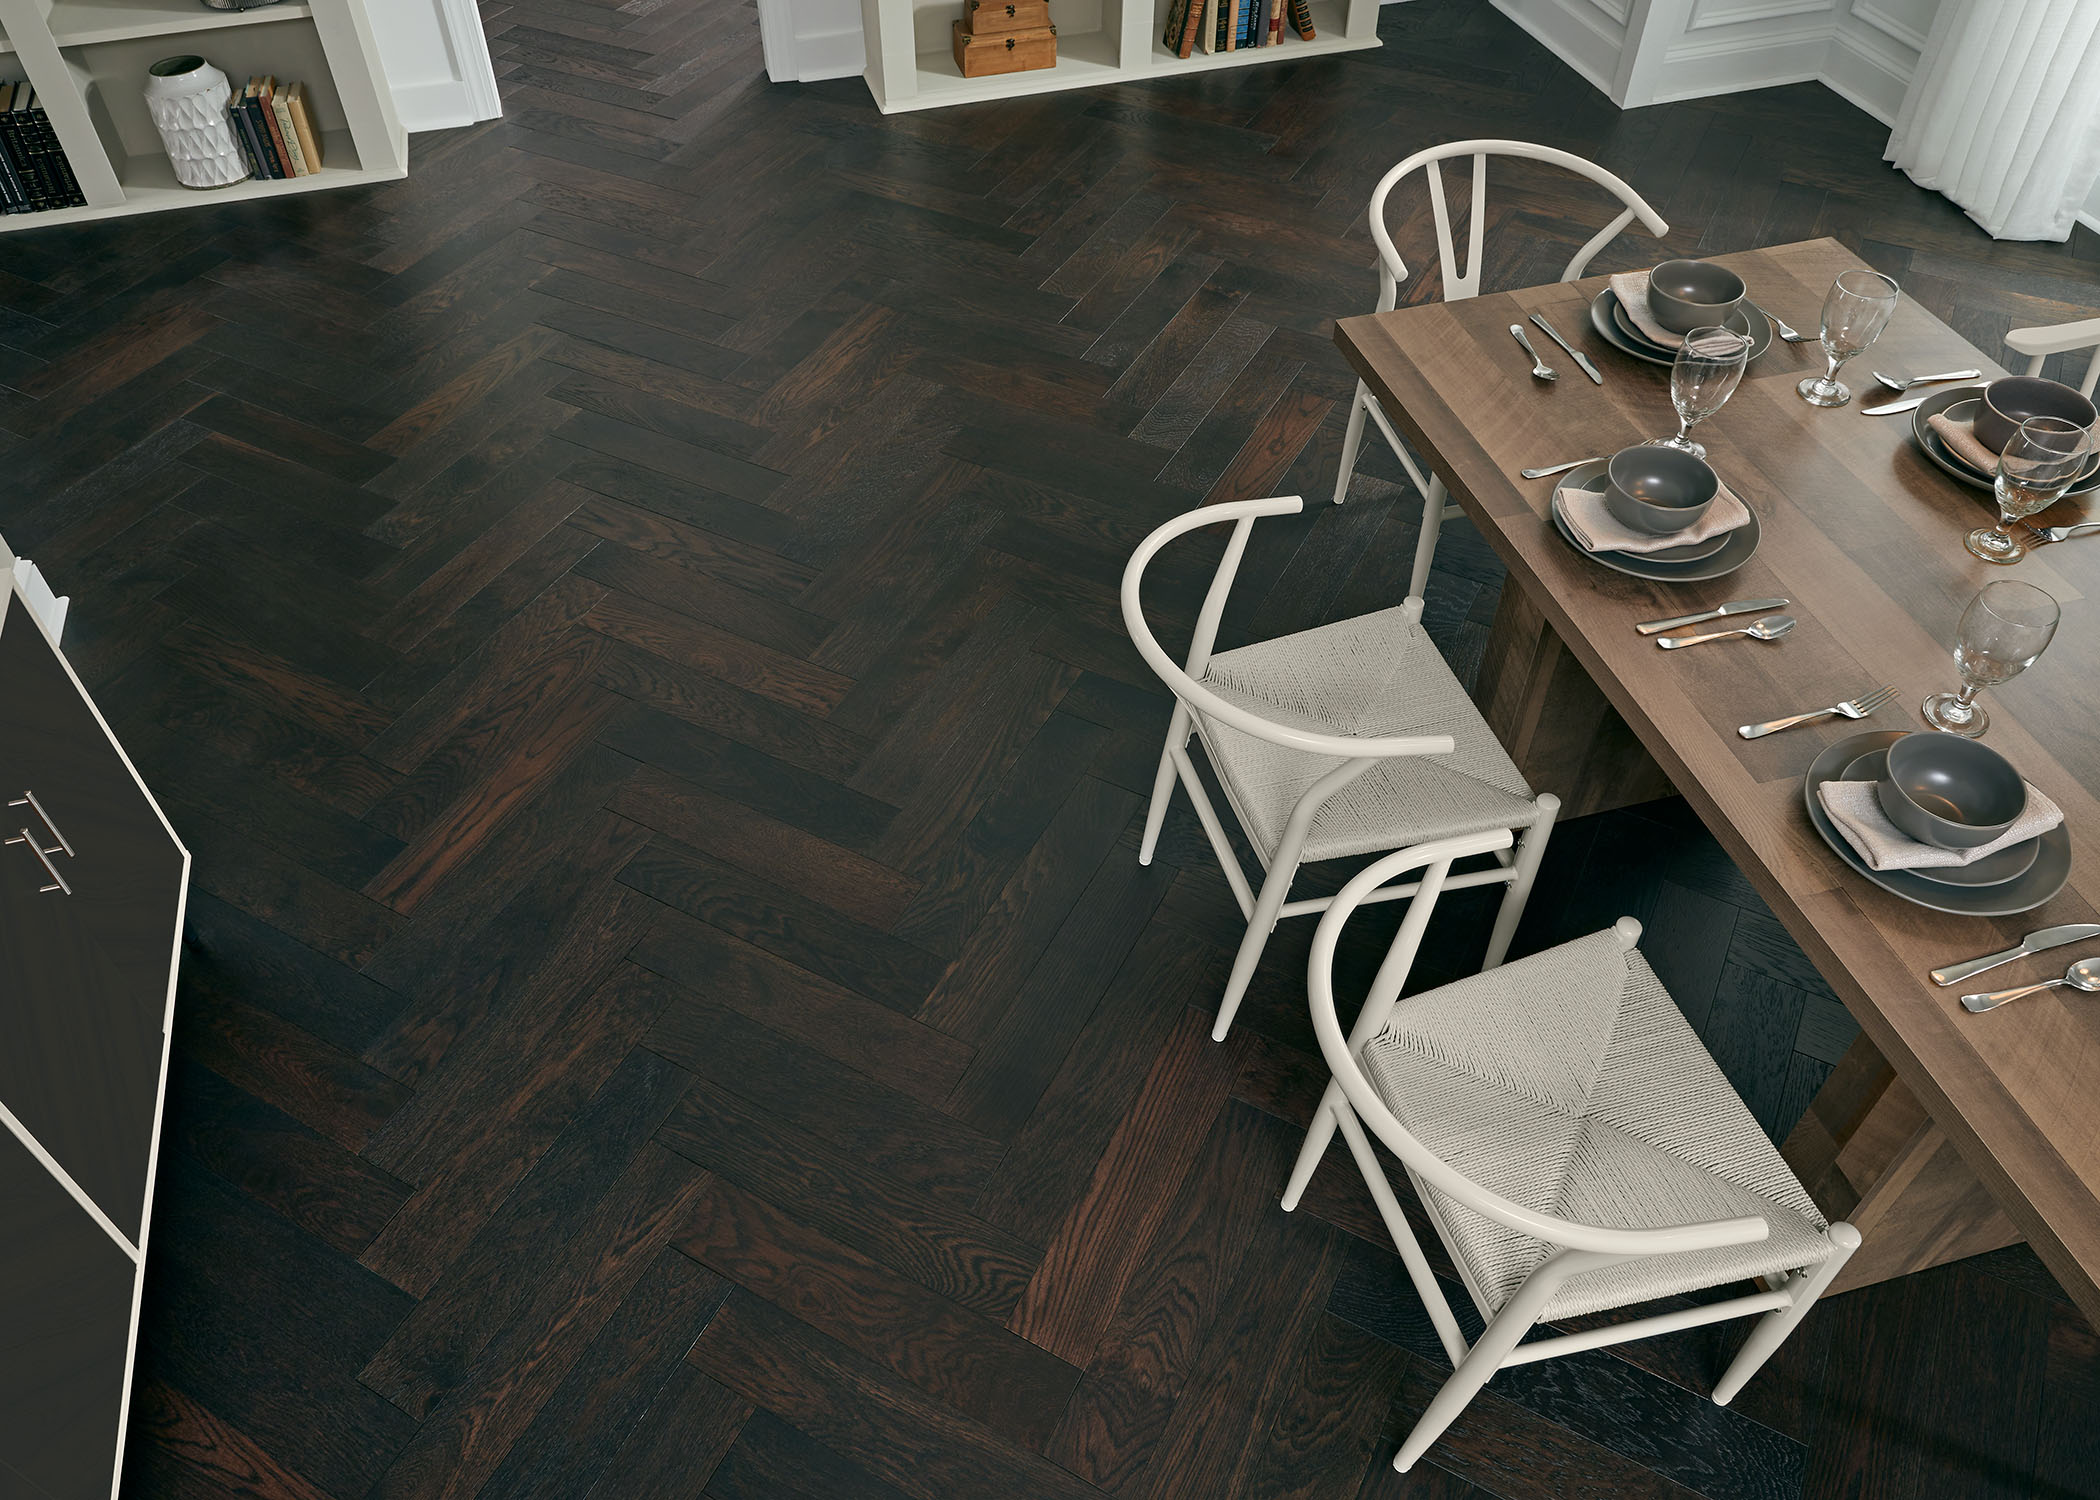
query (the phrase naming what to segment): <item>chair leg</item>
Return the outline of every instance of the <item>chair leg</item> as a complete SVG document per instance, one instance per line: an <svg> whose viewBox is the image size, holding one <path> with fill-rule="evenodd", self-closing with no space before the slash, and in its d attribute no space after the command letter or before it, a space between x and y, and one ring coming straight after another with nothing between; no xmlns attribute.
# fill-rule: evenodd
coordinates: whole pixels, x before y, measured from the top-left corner
<svg viewBox="0 0 2100 1500"><path fill-rule="evenodd" d="M1189 716L1187 706L1177 702L1157 770L1139 858L1141 866L1150 866L1171 800L1176 773L1173 754L1177 747L1186 743L1189 732Z"/></svg>
<svg viewBox="0 0 2100 1500"><path fill-rule="evenodd" d="M1331 1080L1315 1113L1281 1201L1284 1211L1293 1211L1298 1205L1337 1129L1337 1108L1346 1107L1340 1084Z"/></svg>
<svg viewBox="0 0 2100 1500"><path fill-rule="evenodd" d="M1367 385L1360 380L1357 386L1347 427L1336 486L1333 495L1333 504L1340 505L1345 503L1347 492L1353 477L1365 429L1370 398Z"/></svg>
<svg viewBox="0 0 2100 1500"><path fill-rule="evenodd" d="M1434 1397L1403 1442L1394 1460L1394 1468L1404 1474L1435 1443L1500 1367L1504 1359L1532 1326L1532 1318L1508 1317L1506 1308L1487 1328Z"/></svg>
<svg viewBox="0 0 2100 1500"><path fill-rule="evenodd" d="M1441 478L1431 475L1426 489L1422 521L1408 594L1412 598L1424 598L1448 497Z"/></svg>
<svg viewBox="0 0 2100 1500"><path fill-rule="evenodd" d="M1503 962L1527 904L1560 804L1556 796L1547 792L1537 797L1538 816L1518 846L1510 873L1510 882L1493 928L1483 965L1484 969L1496 967Z"/></svg>
<svg viewBox="0 0 2100 1500"><path fill-rule="evenodd" d="M1756 1322L1745 1342L1717 1384L1712 1397L1716 1404L1726 1405L1778 1348L1837 1276L1862 1241L1858 1231L1848 1223L1840 1222L1830 1225L1829 1237L1839 1248L1811 1274L1790 1305L1767 1312Z"/></svg>
<svg viewBox="0 0 2100 1500"><path fill-rule="evenodd" d="M1298 864L1295 850L1280 851L1265 879L1237 956L1212 1034L1215 1041L1224 1040L1250 982L1268 938L1276 923Z"/></svg>

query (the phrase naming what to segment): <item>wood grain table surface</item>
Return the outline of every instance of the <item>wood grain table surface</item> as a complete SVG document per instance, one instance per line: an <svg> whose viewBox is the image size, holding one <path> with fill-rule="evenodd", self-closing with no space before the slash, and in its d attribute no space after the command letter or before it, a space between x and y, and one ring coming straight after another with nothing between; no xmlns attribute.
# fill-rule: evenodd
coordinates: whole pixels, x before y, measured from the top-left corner
<svg viewBox="0 0 2100 1500"><path fill-rule="evenodd" d="M1989 514L1987 493L1955 483L1915 449L1908 416L1869 417L1858 409L1875 367L2003 369L1907 298L1876 345L1846 369L1855 403L1837 411L1809 407L1793 386L1822 363L1819 345L1772 342L1725 409L1698 429L1717 471L1749 504L1764 528L1759 553L1731 577L1674 586L1609 572L1562 542L1547 517L1553 481L1523 481L1517 470L1613 450L1675 430L1665 370L1619 353L1591 330L1586 309L1603 276L1341 321L1335 340L1507 565L1510 574L1760 891L1895 1068L2087 1315L2100 1322L2100 999L2058 989L1978 1017L1925 977L1932 967L2007 947L2039 926L2094 919L2100 903L2100 633L2100 538L2046 547L2012 568L1973 560L1960 538ZM1825 746L1866 729L1918 729L1921 699L1958 684L1950 649L1960 611L1984 584L2010 576L2041 586L2062 602L2063 620L2052 648L2022 677L1988 694L1989 744L2064 808L2074 851L2070 885L2040 909L2009 918L1949 917L1887 894L1845 867L1810 828L1802 802L1802 775ZM1799 329L1815 330L1825 289L1857 257L1828 239L1712 257L1742 274L1752 297ZM1634 631L1635 622L1763 596L1789 596L1800 626L1781 642L1729 641L1668 653ZM1746 742L1737 725L1830 704L1882 683L1896 684L1900 698L1864 724L1837 719ZM1542 312L1597 363L1606 380L1595 386L1533 332L1561 380L1536 382L1507 325ZM1991 972L1983 988L2053 975L2095 943L2052 951ZM2042 525L2083 518L2075 499L2036 519Z"/></svg>

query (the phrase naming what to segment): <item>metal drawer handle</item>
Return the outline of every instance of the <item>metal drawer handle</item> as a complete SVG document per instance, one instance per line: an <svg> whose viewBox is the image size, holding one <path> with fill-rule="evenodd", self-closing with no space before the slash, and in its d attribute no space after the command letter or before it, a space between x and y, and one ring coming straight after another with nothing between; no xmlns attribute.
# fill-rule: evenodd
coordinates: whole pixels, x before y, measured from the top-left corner
<svg viewBox="0 0 2100 1500"><path fill-rule="evenodd" d="M57 843L57 847L40 849L45 854L65 853L69 857L77 857L73 848L31 790L26 789L21 798L9 800L8 807L27 806L32 809L43 822Z"/></svg>
<svg viewBox="0 0 2100 1500"><path fill-rule="evenodd" d="M24 844L30 848L49 875L53 883L39 887L39 893L60 892L68 895L72 894L70 886L52 863L48 855L31 835L27 828L23 828L14 836L0 842L5 845Z"/></svg>

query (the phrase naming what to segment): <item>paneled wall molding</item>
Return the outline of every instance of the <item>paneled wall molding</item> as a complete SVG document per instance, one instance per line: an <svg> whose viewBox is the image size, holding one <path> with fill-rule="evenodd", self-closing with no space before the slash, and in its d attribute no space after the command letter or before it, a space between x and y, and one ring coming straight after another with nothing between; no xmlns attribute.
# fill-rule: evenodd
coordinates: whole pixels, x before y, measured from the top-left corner
<svg viewBox="0 0 2100 1500"><path fill-rule="evenodd" d="M1901 44L1914 55L1922 52L1926 41L1926 32L1907 19L1888 12L1873 0L1854 0L1849 13L1851 17Z"/></svg>
<svg viewBox="0 0 2100 1500"><path fill-rule="evenodd" d="M1621 27L1627 22L1631 0L1590 0L1591 4L1597 9L1602 11Z"/></svg>
<svg viewBox="0 0 2100 1500"><path fill-rule="evenodd" d="M1818 14L1827 18L1832 9L1831 0L1753 0L1749 3L1722 6L1696 5L1686 30L1700 31L1746 23L1806 14Z"/></svg>

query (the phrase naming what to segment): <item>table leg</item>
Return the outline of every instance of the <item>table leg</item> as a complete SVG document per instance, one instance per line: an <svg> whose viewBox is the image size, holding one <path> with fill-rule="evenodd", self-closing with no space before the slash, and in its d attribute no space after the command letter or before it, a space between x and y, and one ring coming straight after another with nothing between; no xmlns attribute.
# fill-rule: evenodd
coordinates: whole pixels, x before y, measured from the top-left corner
<svg viewBox="0 0 2100 1500"><path fill-rule="evenodd" d="M2022 1235L1864 1033L1850 1047L1782 1147L1782 1153L1828 1218L1848 1220L1861 1232L1863 1243L1829 1290L1837 1293L2020 1242Z"/></svg>
<svg viewBox="0 0 2100 1500"><path fill-rule="evenodd" d="M1663 772L1519 585L1512 580L1505 582L1483 659L1475 695L1487 722L1533 788L1560 796L1562 820L1673 795L1673 789Z"/></svg>

